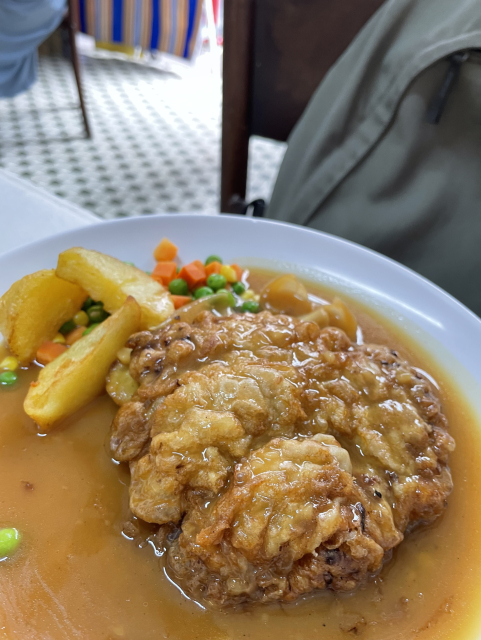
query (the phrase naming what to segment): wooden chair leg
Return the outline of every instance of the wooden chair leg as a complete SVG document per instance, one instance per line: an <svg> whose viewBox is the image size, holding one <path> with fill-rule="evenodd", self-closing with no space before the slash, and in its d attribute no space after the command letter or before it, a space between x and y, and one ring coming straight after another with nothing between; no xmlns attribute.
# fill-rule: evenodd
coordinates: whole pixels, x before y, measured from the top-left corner
<svg viewBox="0 0 481 640"><path fill-rule="evenodd" d="M65 20L65 25L67 29L70 47L71 58L79 97L80 105L87 139L91 137L91 133L82 88L80 73L80 65L75 36L77 31L77 27L72 6L72 0L69 0L68 5L68 13Z"/></svg>

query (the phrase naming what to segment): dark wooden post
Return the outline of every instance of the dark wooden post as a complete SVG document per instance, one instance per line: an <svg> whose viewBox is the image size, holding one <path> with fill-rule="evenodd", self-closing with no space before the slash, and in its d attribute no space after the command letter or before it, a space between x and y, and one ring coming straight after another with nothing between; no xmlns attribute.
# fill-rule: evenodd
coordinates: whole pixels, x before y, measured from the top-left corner
<svg viewBox="0 0 481 640"><path fill-rule="evenodd" d="M249 140L250 99L253 29L253 18L254 0L225 0L224 13L223 90L222 127L222 156L221 195L220 210L228 213L230 202L233 196L245 197L246 189Z"/></svg>

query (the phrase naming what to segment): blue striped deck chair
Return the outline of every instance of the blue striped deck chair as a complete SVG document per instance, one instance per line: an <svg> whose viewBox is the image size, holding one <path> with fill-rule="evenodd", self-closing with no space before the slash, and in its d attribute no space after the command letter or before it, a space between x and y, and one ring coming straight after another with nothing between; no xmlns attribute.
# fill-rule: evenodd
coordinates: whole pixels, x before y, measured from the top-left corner
<svg viewBox="0 0 481 640"><path fill-rule="evenodd" d="M190 59L193 53L198 32L203 0L76 0L77 22L80 31L94 37L96 41L129 48L140 47L144 50L156 50L184 58Z"/></svg>

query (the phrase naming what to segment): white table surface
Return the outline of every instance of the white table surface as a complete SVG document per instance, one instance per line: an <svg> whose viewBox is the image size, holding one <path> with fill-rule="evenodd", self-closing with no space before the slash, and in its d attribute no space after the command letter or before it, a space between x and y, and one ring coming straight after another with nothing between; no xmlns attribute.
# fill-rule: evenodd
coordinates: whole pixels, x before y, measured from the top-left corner
<svg viewBox="0 0 481 640"><path fill-rule="evenodd" d="M33 184L3 169L0 169L0 255L24 245L61 232L101 222L99 218L92 213ZM198 215L220 215L217 211L186 212Z"/></svg>
<svg viewBox="0 0 481 640"><path fill-rule="evenodd" d="M100 222L99 218L93 214L32 184L7 171L0 169L0 255L22 245L65 231Z"/></svg>

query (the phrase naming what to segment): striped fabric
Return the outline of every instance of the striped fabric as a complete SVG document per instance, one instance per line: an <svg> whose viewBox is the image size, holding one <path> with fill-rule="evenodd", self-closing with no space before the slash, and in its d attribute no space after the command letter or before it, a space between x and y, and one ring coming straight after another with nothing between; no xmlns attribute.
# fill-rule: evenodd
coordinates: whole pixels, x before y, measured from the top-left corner
<svg viewBox="0 0 481 640"><path fill-rule="evenodd" d="M74 5L77 12L77 23L81 31L94 37L98 42L119 44L125 46L141 47L147 50L158 50L185 58L191 58L196 41L202 7L202 0L75 0Z"/></svg>

